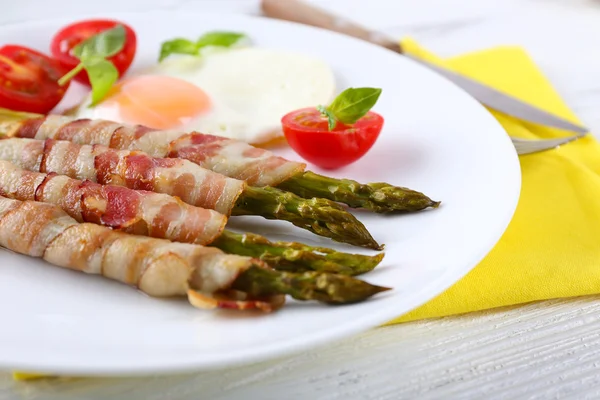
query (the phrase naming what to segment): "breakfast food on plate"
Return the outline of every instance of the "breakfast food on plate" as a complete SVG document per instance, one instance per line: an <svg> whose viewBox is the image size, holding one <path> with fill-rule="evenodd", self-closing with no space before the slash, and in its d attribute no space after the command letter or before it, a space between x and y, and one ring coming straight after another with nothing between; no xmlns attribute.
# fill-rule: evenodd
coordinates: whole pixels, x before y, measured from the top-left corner
<svg viewBox="0 0 600 400"><path fill-rule="evenodd" d="M219 249L138 236L117 232L105 227L88 223L79 224L57 206L45 203L29 201L24 202L0 197L0 245L16 252L34 257L41 257L52 264L92 274L101 274L108 278L118 280L135 286L148 295L159 297L187 294L193 305L208 308L233 306L248 307L259 307L269 311L283 304L282 296L265 299L238 298L237 294L227 293L238 276L252 267L265 268L260 262L247 257L223 254ZM219 297L218 293L223 291L223 298Z"/></svg>
<svg viewBox="0 0 600 400"><path fill-rule="evenodd" d="M55 35L51 43L51 56L23 45L11 44L0 47L0 106L21 111L47 113L56 107L64 97L73 79L91 86L94 99L98 101L108 93L113 85L129 68L134 58L137 45L135 34L129 25L109 20L90 20L74 23L64 28Z"/></svg>
<svg viewBox="0 0 600 400"><path fill-rule="evenodd" d="M0 245L18 253L41 258L54 265L91 274L96 274L134 286L150 296L159 297L186 296L192 305L199 308L222 308L274 310L283 305L286 294L298 300L315 300L320 302L339 304L361 301L388 289L370 284L349 276L317 272L292 273L272 270L259 260L248 257L226 254L216 248L128 234L90 223L79 223L57 206L43 202L13 200L0 196Z"/></svg>
<svg viewBox="0 0 600 400"><path fill-rule="evenodd" d="M80 144L98 144L117 149L141 150L155 157L166 157L186 159L203 167L235 179L245 180L251 186L274 186L306 198L323 198L344 203L352 207L363 208L377 212L406 211L417 211L432 207L437 207L440 203L419 192L385 183L374 183L362 184L352 180L327 177L305 170L305 164L290 161L278 156L267 150L254 147L244 142L195 132L189 133L184 132L155 130L142 126L121 124L103 120L91 120L51 114L46 116L15 112L8 110L0 110L0 134L9 137L68 140Z"/></svg>
<svg viewBox="0 0 600 400"><path fill-rule="evenodd" d="M330 105L326 106L306 107L290 112L283 116L282 121L283 130L288 143L293 149L307 161L326 169L335 169L353 163L362 157L374 144L383 126L384 120L382 116L370 110L375 104L381 93L381 89L375 88L349 88L336 97Z"/></svg>
<svg viewBox="0 0 600 400"><path fill-rule="evenodd" d="M109 95L100 103L90 108L91 97L87 98L69 114L78 118L105 119L130 124L138 124L157 129L174 129L182 131L196 131L239 140L256 145L263 145L283 138L280 120L288 111L314 104L329 102L334 95L335 83L333 73L327 64L317 59L288 51L250 47L210 53L200 57L189 55L172 56L153 66L130 75L114 86Z"/></svg>
<svg viewBox="0 0 600 400"><path fill-rule="evenodd" d="M329 101L334 94L335 80L331 68L321 60L294 52L236 45L246 39L243 34L231 32L208 32L195 42L180 38L163 42L158 64L131 74L117 82L117 78L128 69L135 52L136 38L131 28L125 24L118 24L114 21L99 20L75 23L58 32L52 42L52 53L71 73L62 78L61 83L73 78L91 85L92 92L68 113L79 118L107 119L130 124L139 124L158 129L198 130L203 132L241 140L257 145L277 142L284 137L279 122L281 116L292 109ZM104 76L91 83L87 76L94 76L95 66L89 67L86 58L109 55L113 52L118 53L107 58L116 65L109 80ZM81 40L77 32L92 30L94 43ZM106 42L107 31L111 38L112 52L99 45Z"/></svg>
<svg viewBox="0 0 600 400"><path fill-rule="evenodd" d="M224 230L229 216L256 215L272 220L284 220L323 237L372 249L382 249L362 223L343 205L381 213L437 208L439 204L421 192L381 182L363 184L353 180L332 178L306 170L306 163L283 159L265 148L287 143L303 160L329 170L359 161L374 145L383 127L384 117L372 110L382 92L380 88L349 88L336 95L335 73L328 64L312 56L274 48L254 47L243 32L208 31L195 40L176 38L165 40L157 53L157 63L131 72L139 40L132 26L116 20L94 19L71 23L52 36L49 55L17 44L0 47L0 246L65 267L125 282L154 297L185 296L195 307L275 310L283 305L286 294L296 299L338 304L359 302L387 289L352 277L372 270L382 261L383 253L372 256L345 253L295 242L272 242L260 235ZM89 87L89 94L60 116L55 110L74 81Z"/></svg>
<svg viewBox="0 0 600 400"><path fill-rule="evenodd" d="M14 45L0 46L0 106L21 111L44 113L49 112L56 107L63 98L69 87L68 83L63 86L59 85L58 81L65 71L56 60L38 51L24 46Z"/></svg>
<svg viewBox="0 0 600 400"><path fill-rule="evenodd" d="M325 199L305 199L270 187L258 188L250 187L243 181L232 179L205 169L187 160L153 158L142 152L123 150L119 151L100 145L78 145L68 141L22 139L14 138L0 141L0 158L14 163L25 169L62 174L78 179L86 179L103 184L114 184L136 189L150 190L177 196L189 204L218 211L226 215L259 215L265 218L285 220L319 235L343 242L375 249L381 248L361 222L336 203Z"/></svg>
<svg viewBox="0 0 600 400"><path fill-rule="evenodd" d="M371 148L383 123L383 117L369 111L379 95L370 88L351 89L343 92L329 104L335 88L332 71L322 62L300 54L237 45L246 35L229 32L207 32L196 41L179 38L163 41L158 64L125 76L136 51L137 39L128 25L119 21L89 20L75 23L58 32L52 40L53 55L63 63L62 68L75 66L59 79L48 78L51 84L67 85L75 77L91 85L91 93L73 113L72 119L48 121L37 133L37 138L62 138L82 144L101 144L120 149L142 150L153 156L186 158L206 168L233 178L247 181L251 186L276 186L307 198L324 198L377 212L417 211L440 204L420 192L382 182L364 184L351 180L335 179L306 171L304 163L292 162L250 145L270 123L285 131L291 144L298 153L324 167L331 168L355 161ZM107 125L106 120L126 121L109 133L109 127L98 130L97 124ZM307 132L306 125L314 125L321 134L316 145L314 132ZM204 133L185 134L193 129L201 129ZM66 55L76 60L65 66ZM266 123L276 115L276 122ZM33 111L19 107L18 111Z"/></svg>
<svg viewBox="0 0 600 400"><path fill-rule="evenodd" d="M253 186L272 186L304 171L305 164L286 160L266 150L254 147L244 142L201 133L153 129L139 125L130 125L104 120L93 120L53 114L43 115L26 114L24 120L17 114L4 110L0 116L5 123L2 133L6 136L28 138L66 140L79 144L98 144L116 149L143 151L153 157L169 157L186 159L195 163L202 167L232 178L242 180ZM9 126L9 118L13 119L14 124Z"/></svg>
<svg viewBox="0 0 600 400"><path fill-rule="evenodd" d="M383 259L383 253L375 256L342 253L326 248L312 247L299 243L280 242L272 243L260 235L235 233L223 230L228 218L214 211L188 205L177 198L164 194L129 189L121 186L105 185L70 178L64 175L26 171L7 161L0 161L0 196L23 201L34 200L57 205L78 222L91 222L129 233L165 239L180 242L214 246L228 253L249 256L260 259L277 269L294 271L315 270L354 275L372 270Z"/></svg>
<svg viewBox="0 0 600 400"><path fill-rule="evenodd" d="M70 178L64 175L39 173L24 170L7 161L0 161L0 195L19 200L35 200L58 205L73 218L80 222L94 222L130 233L170 239L170 240L205 245L210 243L221 234L227 221L225 216L215 211L191 206L172 196L150 192L129 190L120 186L104 185Z"/></svg>
<svg viewBox="0 0 600 400"><path fill-rule="evenodd" d="M134 59L137 48L137 37L134 30L128 25L122 22L108 19L95 19L78 21L65 26L56 33L51 40L50 49L53 58L58 61L62 68L66 71L78 70L73 75L73 79L88 86L92 86L89 71L94 84L98 79L96 72L108 69L112 70L108 64L100 62L82 64L82 58L99 57L109 62L117 72L117 78L123 76L128 70ZM87 47L83 55L83 45Z"/></svg>

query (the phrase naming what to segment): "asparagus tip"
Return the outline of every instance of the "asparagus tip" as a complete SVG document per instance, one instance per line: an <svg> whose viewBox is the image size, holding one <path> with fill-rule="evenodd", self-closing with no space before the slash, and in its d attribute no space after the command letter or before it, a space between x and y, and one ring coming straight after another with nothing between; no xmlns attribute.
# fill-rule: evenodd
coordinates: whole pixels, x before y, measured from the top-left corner
<svg viewBox="0 0 600 400"><path fill-rule="evenodd" d="M285 220L297 226L308 230L318 235L330 238L336 241L378 250L383 249L374 239L363 224L352 214L338 203L327 199L313 197L309 199L300 197L292 193L269 187L253 187L249 186L240 197L231 215L259 215L268 219L274 219Z"/></svg>
<svg viewBox="0 0 600 400"><path fill-rule="evenodd" d="M310 171L306 171L285 181L278 185L281 189L290 191L306 198L319 197L345 204L352 208L368 210L379 213L387 213L399 211L414 212L431 207L436 209L440 203L431 199L423 193L408 188L397 186L384 182L375 182L363 184L353 180L345 179L338 179L317 174Z"/></svg>
<svg viewBox="0 0 600 400"><path fill-rule="evenodd" d="M262 236L250 233L237 233L226 230L210 245L229 253L247 256L262 260L276 269L297 272L301 272L310 270L343 274L348 275L356 275L373 270L383 259L384 253L373 255L367 255L346 253L327 248L310 246L295 242L272 242Z"/></svg>
<svg viewBox="0 0 600 400"><path fill-rule="evenodd" d="M245 292L250 296L257 297L278 294L287 294L295 299L304 301L311 300L334 305L356 303L367 299L377 294L392 289L390 288L376 285L348 276L312 271L301 273L294 273L270 270L262 268L251 267L240 275L233 283L232 288Z"/></svg>
<svg viewBox="0 0 600 400"><path fill-rule="evenodd" d="M391 290L393 289L391 287L387 287L375 285L371 285L373 286L374 295L375 294Z"/></svg>
<svg viewBox="0 0 600 400"><path fill-rule="evenodd" d="M340 293L334 296L332 292L332 297L322 302L327 303L334 305L339 305L356 303L364 301L367 299L380 293L392 290L392 288L383 286L376 285L363 281L357 281L354 283L355 287L352 294L350 291L343 293L343 289L338 288Z"/></svg>
<svg viewBox="0 0 600 400"><path fill-rule="evenodd" d="M385 257L385 253L378 253L378 254L372 257L372 258L374 262L374 267L378 265L384 258Z"/></svg>

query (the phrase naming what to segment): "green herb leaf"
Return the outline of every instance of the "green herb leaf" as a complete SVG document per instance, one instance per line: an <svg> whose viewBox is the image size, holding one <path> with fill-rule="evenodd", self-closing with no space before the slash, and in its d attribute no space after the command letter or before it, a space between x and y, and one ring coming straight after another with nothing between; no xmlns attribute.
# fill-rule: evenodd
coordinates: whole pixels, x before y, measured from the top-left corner
<svg viewBox="0 0 600 400"><path fill-rule="evenodd" d="M336 120L333 114L325 107L321 105L317 106L317 109L322 115L323 116L328 118L328 130L330 131L334 129L336 125Z"/></svg>
<svg viewBox="0 0 600 400"><path fill-rule="evenodd" d="M85 69L89 78L92 89L92 100L90 107L95 105L101 101L108 93L113 85L119 78L119 73L114 64L105 59L116 54L122 50L124 46L126 38L125 28L121 25L116 25L115 27L99 33L83 41L73 48L73 54L81 61L78 65L59 79L58 83L62 86L75 77L80 71Z"/></svg>
<svg viewBox="0 0 600 400"><path fill-rule="evenodd" d="M209 46L222 47L231 47L247 35L241 33L220 31L212 31L203 35L195 42L182 38L176 38L162 43L159 57L159 61L163 60L171 54L180 54L199 55L201 49Z"/></svg>
<svg viewBox="0 0 600 400"><path fill-rule="evenodd" d="M221 31L212 31L214 32L209 32L203 35L197 40L196 44L198 49L209 46L230 47L235 44L240 40L246 36L241 33Z"/></svg>
<svg viewBox="0 0 600 400"><path fill-rule="evenodd" d="M197 44L187 39L181 38L177 38L162 43L159 58L159 62L167 57L172 54L183 54L198 55L198 49Z"/></svg>
<svg viewBox="0 0 600 400"><path fill-rule="evenodd" d="M366 114L376 103L382 91L381 89L364 87L365 88L348 88L335 98L333 102L326 109L333 115L335 119L345 124L352 124L356 122Z"/></svg>
<svg viewBox="0 0 600 400"><path fill-rule="evenodd" d="M102 100L109 92L114 83L118 80L119 74L117 69L112 62L99 57L97 58L91 58L83 63L92 87L92 95L90 107L94 106Z"/></svg>
<svg viewBox="0 0 600 400"><path fill-rule="evenodd" d="M83 41L73 48L73 54L81 60L93 56L100 56L106 58L113 56L123 49L126 37L126 32L123 25L116 25L115 27L99 33Z"/></svg>

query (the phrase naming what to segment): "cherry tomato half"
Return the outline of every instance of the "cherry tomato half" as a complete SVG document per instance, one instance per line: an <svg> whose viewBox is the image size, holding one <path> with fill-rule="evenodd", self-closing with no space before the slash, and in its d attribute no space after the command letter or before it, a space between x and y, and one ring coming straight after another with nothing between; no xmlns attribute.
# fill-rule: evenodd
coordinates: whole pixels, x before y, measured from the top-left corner
<svg viewBox="0 0 600 400"><path fill-rule="evenodd" d="M135 55L137 44L137 39L135 33L131 27L124 23L117 21L116 20L97 20L87 20L76 22L65 27L55 34L51 42L51 53L68 72L79 64L79 59L72 54L72 50L76 45L94 35L120 24L124 26L126 33L125 43L123 49L118 53L107 59L113 63L119 72L120 78L127 71L133 61ZM86 85L91 86L86 71L82 71L73 78Z"/></svg>
<svg viewBox="0 0 600 400"><path fill-rule="evenodd" d="M48 56L29 48L17 45L6 45L0 48L0 107L21 111L37 113L49 113L62 99L70 85L59 86L57 82L65 72L57 61Z"/></svg>
<svg viewBox="0 0 600 400"><path fill-rule="evenodd" d="M289 113L282 118L282 126L284 134L290 146L302 157L307 161L326 169L335 169L349 164L359 159L372 147L379 135L383 126L384 120L382 116L373 112L369 112L355 123L351 125L346 125L338 122L332 131L328 131L328 122L316 108L305 108Z"/></svg>

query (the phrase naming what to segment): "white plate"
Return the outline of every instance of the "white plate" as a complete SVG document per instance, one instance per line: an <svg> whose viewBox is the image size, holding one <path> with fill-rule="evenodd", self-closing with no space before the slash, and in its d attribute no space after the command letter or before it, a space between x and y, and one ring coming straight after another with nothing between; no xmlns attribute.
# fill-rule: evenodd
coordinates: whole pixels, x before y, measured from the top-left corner
<svg viewBox="0 0 600 400"><path fill-rule="evenodd" d="M433 298L461 278L485 256L501 236L514 213L520 189L520 171L517 157L504 130L483 107L448 81L395 53L337 34L288 23L244 16L158 12L112 15L132 25L139 36L139 49L135 68L156 61L161 41L178 36L194 38L206 30L221 29L247 32L256 45L300 51L323 58L334 68L341 89L350 86L372 86L384 88L376 109L387 119L381 137L369 153L360 162L329 174L364 181L386 181L420 190L444 203L439 209L407 215L376 215L362 212L357 214L378 241L386 244L386 258L377 270L363 277L370 282L395 287L392 291L357 305L334 307L290 301L284 309L269 315L234 312L210 312L194 309L184 301L152 299L127 286L98 277L61 269L30 258L5 252L0 253L0 313L3 317L0 332L0 367L83 375L100 375L162 373L223 367L267 359L304 350L372 328L403 314ZM231 226L265 234L274 239L292 239L364 253L370 252L335 244L278 221L265 221L255 216L232 220ZM51 35L71 19L0 28L0 42L25 44L47 52ZM299 159L290 151L283 151L286 158ZM70 100L79 93L74 89L70 94Z"/></svg>

